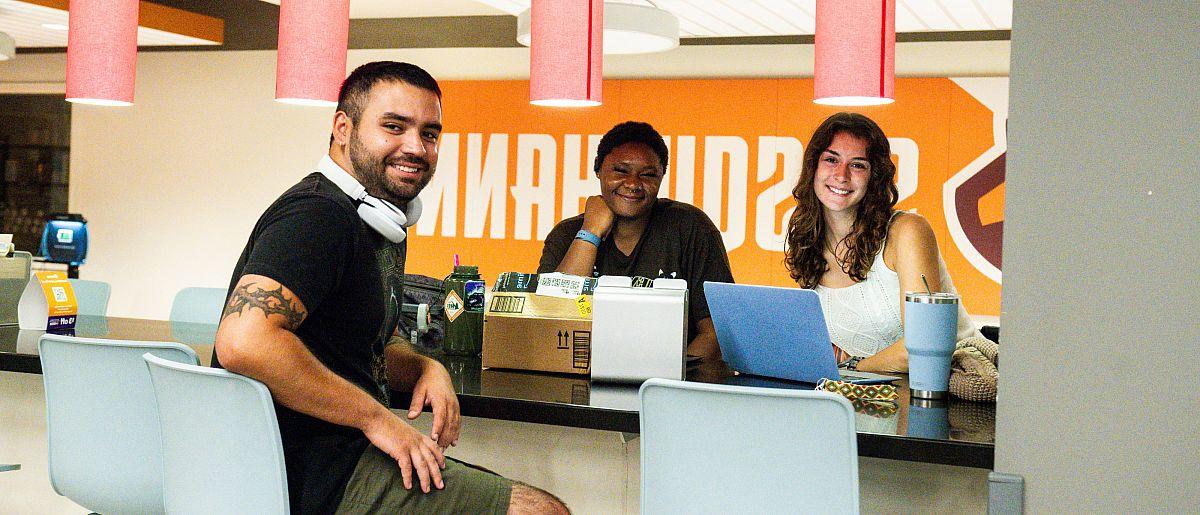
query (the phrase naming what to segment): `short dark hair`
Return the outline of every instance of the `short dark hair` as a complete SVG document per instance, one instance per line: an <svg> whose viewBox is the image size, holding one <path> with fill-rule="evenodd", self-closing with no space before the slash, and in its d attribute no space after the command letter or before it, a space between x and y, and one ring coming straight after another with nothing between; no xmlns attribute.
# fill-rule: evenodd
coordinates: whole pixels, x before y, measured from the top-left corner
<svg viewBox="0 0 1200 515"><path fill-rule="evenodd" d="M635 142L644 144L653 150L659 158L665 174L667 169L669 154L668 148L661 135L649 123L633 121L626 121L615 126L605 134L598 145L596 158L594 164L594 171L598 173L606 156L616 148L627 143Z"/></svg>
<svg viewBox="0 0 1200 515"><path fill-rule="evenodd" d="M437 82L428 72L418 66L408 63L392 61L376 61L359 66L344 80L339 93L337 111L345 112L352 122L357 124L362 114L368 93L375 84L382 82L400 82L433 92L441 100L441 92Z"/></svg>

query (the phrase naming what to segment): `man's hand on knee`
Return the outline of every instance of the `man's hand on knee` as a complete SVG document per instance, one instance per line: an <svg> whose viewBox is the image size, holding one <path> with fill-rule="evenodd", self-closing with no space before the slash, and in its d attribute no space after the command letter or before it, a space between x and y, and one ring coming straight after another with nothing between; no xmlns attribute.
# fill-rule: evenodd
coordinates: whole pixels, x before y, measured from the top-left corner
<svg viewBox="0 0 1200 515"><path fill-rule="evenodd" d="M396 460L402 475L404 487L410 490L413 486L413 473L417 475L422 491L426 493L430 492L432 487L439 489L445 488L440 471L445 468L445 459L441 449L433 439L421 433L381 405L380 410L363 428L364 435L378 448Z"/></svg>

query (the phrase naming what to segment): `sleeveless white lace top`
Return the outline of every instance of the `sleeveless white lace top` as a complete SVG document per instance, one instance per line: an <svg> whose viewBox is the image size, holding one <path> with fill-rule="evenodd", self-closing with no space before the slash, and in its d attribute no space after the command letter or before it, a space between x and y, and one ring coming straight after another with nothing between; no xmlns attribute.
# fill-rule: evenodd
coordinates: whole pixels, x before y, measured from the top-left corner
<svg viewBox="0 0 1200 515"><path fill-rule="evenodd" d="M865 280L843 288L831 288L818 285L815 289L820 298L823 312L832 342L852 356L867 357L877 353L903 337L903 326L900 309L901 298L898 274L887 267L884 261L883 252L887 240L875 258ZM958 318L958 340L979 334L960 302ZM942 291L957 293L939 253L938 260Z"/></svg>

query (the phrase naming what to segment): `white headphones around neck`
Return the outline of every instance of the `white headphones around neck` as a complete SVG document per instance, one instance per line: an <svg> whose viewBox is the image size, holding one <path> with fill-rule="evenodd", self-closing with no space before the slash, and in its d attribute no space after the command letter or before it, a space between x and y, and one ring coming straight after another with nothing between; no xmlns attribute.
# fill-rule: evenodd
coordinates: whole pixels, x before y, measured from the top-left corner
<svg viewBox="0 0 1200 515"><path fill-rule="evenodd" d="M322 158L317 170L358 203L357 213L366 224L393 243L401 243L406 237L406 229L416 224L421 215L422 207L420 198L413 198L408 204L407 210L402 210L390 202L369 195L361 184L327 155Z"/></svg>

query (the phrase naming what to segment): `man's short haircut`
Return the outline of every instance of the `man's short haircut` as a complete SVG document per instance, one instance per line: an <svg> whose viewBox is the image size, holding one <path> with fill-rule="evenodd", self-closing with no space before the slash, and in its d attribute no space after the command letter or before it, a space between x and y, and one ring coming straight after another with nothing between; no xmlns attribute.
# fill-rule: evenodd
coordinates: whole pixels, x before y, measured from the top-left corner
<svg viewBox="0 0 1200 515"><path fill-rule="evenodd" d="M633 121L626 121L615 126L605 134L598 145L596 158L594 164L594 171L598 173L606 156L616 148L627 143L635 142L644 144L653 150L659 157L664 173L667 169L669 154L668 148L660 134L649 123Z"/></svg>
<svg viewBox="0 0 1200 515"><path fill-rule="evenodd" d="M376 61L359 66L343 82L339 94L337 110L345 112L352 122L357 124L361 118L368 94L373 86L381 82L400 82L433 92L441 100L441 92L437 82L429 73L417 66L409 63L390 61Z"/></svg>

